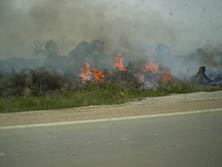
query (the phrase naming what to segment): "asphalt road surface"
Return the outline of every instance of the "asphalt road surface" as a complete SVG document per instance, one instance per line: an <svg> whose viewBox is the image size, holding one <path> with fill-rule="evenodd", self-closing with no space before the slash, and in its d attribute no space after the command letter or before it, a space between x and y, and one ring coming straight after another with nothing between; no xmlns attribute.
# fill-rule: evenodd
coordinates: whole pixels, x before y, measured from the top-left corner
<svg viewBox="0 0 222 167"><path fill-rule="evenodd" d="M128 120L113 121L56 126L30 128L10 129L0 129L0 167L222 167L222 109L221 111L169 116Z"/></svg>

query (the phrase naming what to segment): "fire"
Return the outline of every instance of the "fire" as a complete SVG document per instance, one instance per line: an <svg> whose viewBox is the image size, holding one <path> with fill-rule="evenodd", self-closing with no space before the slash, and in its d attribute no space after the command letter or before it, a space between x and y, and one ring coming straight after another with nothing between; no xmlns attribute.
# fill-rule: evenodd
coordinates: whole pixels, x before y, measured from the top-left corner
<svg viewBox="0 0 222 167"><path fill-rule="evenodd" d="M85 62L85 66L87 67L83 68L80 69L81 73L81 80L83 83L87 83L85 82L91 80L92 74L92 72L90 70L90 64L87 62Z"/></svg>
<svg viewBox="0 0 222 167"><path fill-rule="evenodd" d="M122 53L118 53L116 57L115 58L115 67L121 71L125 71L128 70L124 67L123 62L124 58Z"/></svg>
<svg viewBox="0 0 222 167"><path fill-rule="evenodd" d="M143 71L145 72L149 72L149 71L155 74L156 74L160 73L159 68L159 64L154 64L150 58L149 56L148 59L148 64L144 66Z"/></svg>
<svg viewBox="0 0 222 167"><path fill-rule="evenodd" d="M85 83L88 81L92 80L93 77L95 79L92 81L97 82L99 82L105 77L104 72L100 71L95 69L91 71L90 68L90 64L87 62L85 62L85 68L82 68L80 69L81 73L81 80L84 84Z"/></svg>
<svg viewBox="0 0 222 167"><path fill-rule="evenodd" d="M93 73L94 77L94 82L99 82L105 77L104 72L97 70L92 70L91 72Z"/></svg>
<svg viewBox="0 0 222 167"><path fill-rule="evenodd" d="M163 75L162 81L163 83L168 84L168 83L173 81L172 76L171 78L170 72L171 72L169 68L165 73L164 71L164 77Z"/></svg>
<svg viewBox="0 0 222 167"><path fill-rule="evenodd" d="M171 75L167 74L162 78L162 82L166 84L172 81L172 79Z"/></svg>
<svg viewBox="0 0 222 167"><path fill-rule="evenodd" d="M151 83L148 81L148 77L145 76L151 74L145 72L153 72L151 73L158 75L156 76L161 76L160 81L158 78L158 83L159 81L164 83L167 84L173 81L171 74L170 69L167 69L159 68L159 64L154 64L151 59L152 58L148 57L148 64L143 67L141 71L134 72L134 76L138 79L139 82L146 85L146 84ZM105 77L105 73L102 71L96 69L90 70L90 64L87 62L85 62L85 68L82 68L80 69L81 73L81 79L82 83L87 83L85 82L89 81L97 83L101 82ZM123 64L124 58L122 53L119 53L115 58L115 66L118 70L122 71L126 71L127 69L127 68L123 66ZM110 76L109 75L115 76L115 72L109 71L109 74L106 75Z"/></svg>

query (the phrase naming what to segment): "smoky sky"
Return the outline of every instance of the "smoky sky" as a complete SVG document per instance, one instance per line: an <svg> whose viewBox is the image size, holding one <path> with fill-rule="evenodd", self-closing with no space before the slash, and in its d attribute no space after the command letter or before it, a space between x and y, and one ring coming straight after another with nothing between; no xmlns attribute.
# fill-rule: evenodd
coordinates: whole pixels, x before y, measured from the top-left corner
<svg viewBox="0 0 222 167"><path fill-rule="evenodd" d="M66 55L70 51L81 41L103 40L106 44L106 50L118 49L134 51L141 47L146 48L149 44L164 43L170 46L175 52L184 53L196 48L200 47L208 43L222 43L222 23L221 19L222 11L222 4L221 0L163 0L104 0L14 0L0 0L0 58L11 57L27 57L32 56L32 42L35 40L55 40L58 44L62 55Z"/></svg>

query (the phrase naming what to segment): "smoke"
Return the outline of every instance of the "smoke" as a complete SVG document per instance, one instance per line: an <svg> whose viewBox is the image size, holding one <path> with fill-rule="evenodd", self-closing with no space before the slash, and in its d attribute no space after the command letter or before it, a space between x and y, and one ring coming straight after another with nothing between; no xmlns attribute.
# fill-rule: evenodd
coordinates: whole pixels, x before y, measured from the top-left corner
<svg viewBox="0 0 222 167"><path fill-rule="evenodd" d="M187 74L180 75L182 72L192 74L199 68L199 65L207 65L208 60L211 59L211 66L220 59L221 54L214 57L201 55L198 57L195 53L190 56L183 51L187 48L196 47L205 43L205 39L212 37L214 43L217 43L220 36L220 26L222 26L217 20L211 18L220 18L219 11L216 16L212 11L221 10L219 1L212 0L212 3L205 0L198 0L194 2L189 0L184 4L176 0L172 0L165 4L159 1L131 0L112 1L108 0L75 0L73 1L67 0L0 0L0 58L20 57L31 58L34 56L32 46L34 40L46 41L47 40L53 40L57 42L61 55L66 56L80 43L84 41L91 43L95 40L104 41L105 55L111 55L113 51L122 51L127 58L124 64L137 61L140 65L148 62L147 56L151 56L156 63L161 63L163 66L170 67L174 75L182 76ZM112 65L111 59L106 59L101 56L98 61L91 60L95 64L106 66L107 64ZM187 55L183 57L173 53L176 49L180 55ZM207 3L213 4L206 9ZM214 20L208 24L207 20ZM81 64L85 59L81 58ZM193 2L194 6L188 5ZM214 10L214 6L219 7ZM212 13L208 17L207 13ZM95 50L94 55L98 55ZM90 56L86 57L90 61ZM95 58L92 55L91 59ZM186 56L186 61L183 60ZM58 63L61 62L59 58ZM52 64L56 61L53 60Z"/></svg>
<svg viewBox="0 0 222 167"><path fill-rule="evenodd" d="M65 0L61 1L57 0L40 0L36 1L32 0L4 0L0 2L0 18L1 22L0 33L0 57L13 57L18 56L27 57L31 56L31 43L35 40L55 40L58 44L63 55L67 55L69 51L81 41L83 40L90 41L97 39L105 42L107 51L116 48L135 52L135 47L134 43L140 41L142 43L150 41L153 42L164 42L173 45L176 41L176 35L174 29L160 18L161 17L150 8L145 1L124 0L120 1L96 0L90 1L74 0L76 1Z"/></svg>

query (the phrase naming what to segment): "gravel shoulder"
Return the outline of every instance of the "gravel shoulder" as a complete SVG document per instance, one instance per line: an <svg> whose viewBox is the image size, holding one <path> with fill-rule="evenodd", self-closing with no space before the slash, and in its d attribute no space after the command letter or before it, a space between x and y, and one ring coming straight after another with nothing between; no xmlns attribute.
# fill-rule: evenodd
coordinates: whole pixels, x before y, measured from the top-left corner
<svg viewBox="0 0 222 167"><path fill-rule="evenodd" d="M218 91L216 92L203 92L188 94L183 94L166 96L162 97L146 98L140 101L136 101L130 102L120 105L112 105L94 106L84 107L65 109L54 110L40 111L34 111L18 113L12 113L0 114L0 126L23 125L29 124L44 123L60 122L69 121L89 120L94 119L111 118L115 118L129 116L135 116L152 114L156 114L178 112L182 112L200 110L213 109L222 108L222 91Z"/></svg>

